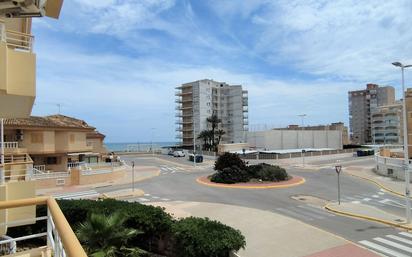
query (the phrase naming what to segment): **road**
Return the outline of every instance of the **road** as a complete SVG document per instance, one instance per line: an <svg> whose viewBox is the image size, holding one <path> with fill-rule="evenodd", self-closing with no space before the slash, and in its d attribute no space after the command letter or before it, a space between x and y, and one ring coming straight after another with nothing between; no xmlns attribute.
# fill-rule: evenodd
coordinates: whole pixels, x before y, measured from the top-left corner
<svg viewBox="0 0 412 257"><path fill-rule="evenodd" d="M311 196L331 201L337 199L337 176L333 167L336 159L331 159L327 161L312 162L311 164L323 166L321 170L314 171L292 167L287 168L288 173L306 178L306 184L295 187L281 189L261 190L248 190L208 187L197 183L196 178L213 173L211 165L203 164L201 168L194 169L189 166L183 167L183 165L191 164L185 160L166 156L161 159L147 157L146 158L130 157L122 158L127 162L134 160L137 165L158 166L162 171L160 176L150 180L139 182L138 187L146 192L145 196L133 199L140 202L161 201L182 201L211 202L243 206L274 212L300 220L306 223L340 236L356 243L363 242L370 243L375 238L381 238L387 235L395 236L399 235L400 230L385 225L341 216L330 213L319 207L299 200L291 199L295 196ZM400 215L404 214L403 199L385 192L373 184L347 175L343 171L341 175L341 187L342 201L360 202ZM352 157L341 159L340 163L346 165L372 165L374 161L370 158L360 159ZM132 187L131 185L123 185L96 189L100 193ZM395 250L404 254L406 249L407 256L412 256L412 249L406 248L397 249L396 245L389 250ZM393 255L387 254L387 256L403 256L398 254Z"/></svg>

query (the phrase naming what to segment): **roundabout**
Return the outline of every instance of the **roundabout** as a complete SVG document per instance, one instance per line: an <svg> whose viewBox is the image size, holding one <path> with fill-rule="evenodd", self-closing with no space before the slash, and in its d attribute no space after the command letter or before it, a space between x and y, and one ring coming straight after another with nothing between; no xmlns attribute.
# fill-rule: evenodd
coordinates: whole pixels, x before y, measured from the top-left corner
<svg viewBox="0 0 412 257"><path fill-rule="evenodd" d="M294 176L290 179L286 181L274 182L260 182L262 183L250 182L230 184L217 183L210 181L209 177L207 176L203 176L196 179L197 183L207 186L214 187L226 188L247 189L267 189L282 188L286 188L300 185L304 183L305 183L305 179L302 177L298 176Z"/></svg>

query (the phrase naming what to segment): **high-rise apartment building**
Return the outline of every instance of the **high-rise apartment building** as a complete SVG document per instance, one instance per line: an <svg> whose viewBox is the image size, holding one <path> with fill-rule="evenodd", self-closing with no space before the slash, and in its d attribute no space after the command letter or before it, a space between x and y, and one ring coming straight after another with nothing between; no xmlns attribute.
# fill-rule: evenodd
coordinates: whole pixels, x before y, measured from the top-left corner
<svg viewBox="0 0 412 257"><path fill-rule="evenodd" d="M373 144L403 144L403 132L402 103L398 101L396 104L380 106L372 110L371 117L371 126L372 132Z"/></svg>
<svg viewBox="0 0 412 257"><path fill-rule="evenodd" d="M216 115L222 121L217 129L221 129L225 131L221 141L223 143L238 143L245 142L246 132L248 129L248 92L242 89L242 85L230 85L224 82L219 82L208 79L205 79L183 84L177 88L176 96L177 124L177 138L181 140L181 144L183 148L193 148L193 138L197 136L201 131L210 129L210 125L207 121L207 118ZM197 144L202 143L202 140L196 139Z"/></svg>
<svg viewBox="0 0 412 257"><path fill-rule="evenodd" d="M367 84L366 89L363 90L351 91L348 92L349 104L349 114L350 136L353 143L359 144L372 143L371 114L373 109L383 105L390 105L395 103L395 92L394 88L390 86L380 87L375 84Z"/></svg>

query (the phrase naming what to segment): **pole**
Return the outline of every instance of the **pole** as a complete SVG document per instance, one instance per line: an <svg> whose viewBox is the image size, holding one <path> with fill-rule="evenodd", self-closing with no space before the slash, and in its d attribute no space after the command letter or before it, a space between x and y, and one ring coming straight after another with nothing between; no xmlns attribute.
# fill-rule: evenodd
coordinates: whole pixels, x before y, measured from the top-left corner
<svg viewBox="0 0 412 257"><path fill-rule="evenodd" d="M338 203L340 206L341 201L340 200L340 175L338 172L337 176L338 182Z"/></svg>
<svg viewBox="0 0 412 257"><path fill-rule="evenodd" d="M196 166L196 138L195 127L195 123L194 114L193 116L193 164L195 168Z"/></svg>
<svg viewBox="0 0 412 257"><path fill-rule="evenodd" d="M402 76L402 83L403 105L403 129L404 133L403 137L404 141L404 158L405 180L405 193L406 211L406 215L407 223L410 224L411 222L411 213L410 192L410 179L409 166L408 145L408 141L407 120L406 99L406 95L404 83L404 66L401 66Z"/></svg>
<svg viewBox="0 0 412 257"><path fill-rule="evenodd" d="M1 150L0 155L1 153L1 157L0 178L0 185L1 185L5 183L5 179L4 164L5 163L4 156L5 151L4 150L4 120L2 117L0 120L0 142L1 146L0 148Z"/></svg>
<svg viewBox="0 0 412 257"><path fill-rule="evenodd" d="M132 163L132 190L134 193L135 189L135 183L134 182L135 180L134 175L135 177L134 173L134 170L135 164L133 160Z"/></svg>

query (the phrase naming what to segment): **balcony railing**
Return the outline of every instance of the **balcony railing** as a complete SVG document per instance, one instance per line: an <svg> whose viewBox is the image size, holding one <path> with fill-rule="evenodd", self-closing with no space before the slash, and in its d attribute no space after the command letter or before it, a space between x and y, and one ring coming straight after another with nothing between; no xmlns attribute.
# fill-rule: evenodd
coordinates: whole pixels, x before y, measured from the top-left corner
<svg viewBox="0 0 412 257"><path fill-rule="evenodd" d="M0 19L0 40L6 43L8 47L22 51L32 52L33 48L34 38L34 36L29 34L18 32L19 31L6 30L4 21Z"/></svg>
<svg viewBox="0 0 412 257"><path fill-rule="evenodd" d="M36 221L47 220L47 228L46 232L23 236L0 241L0 245L13 245L17 242L35 238L47 238L47 247L51 249L54 257L87 257L85 252L54 198L44 197L39 197L37 198L33 198L16 200L6 201L0 201L0 210L4 210L22 207L42 205L47 205L47 216L38 217L33 220ZM16 225L23 221L17 221L15 222L8 222L0 224L1 226L6 225ZM12 251L8 254L12 254L16 249L9 249Z"/></svg>
<svg viewBox="0 0 412 257"><path fill-rule="evenodd" d="M19 146L18 142L4 142L4 148L9 149L15 149L19 148ZM0 141L0 146L1 148L2 144Z"/></svg>

